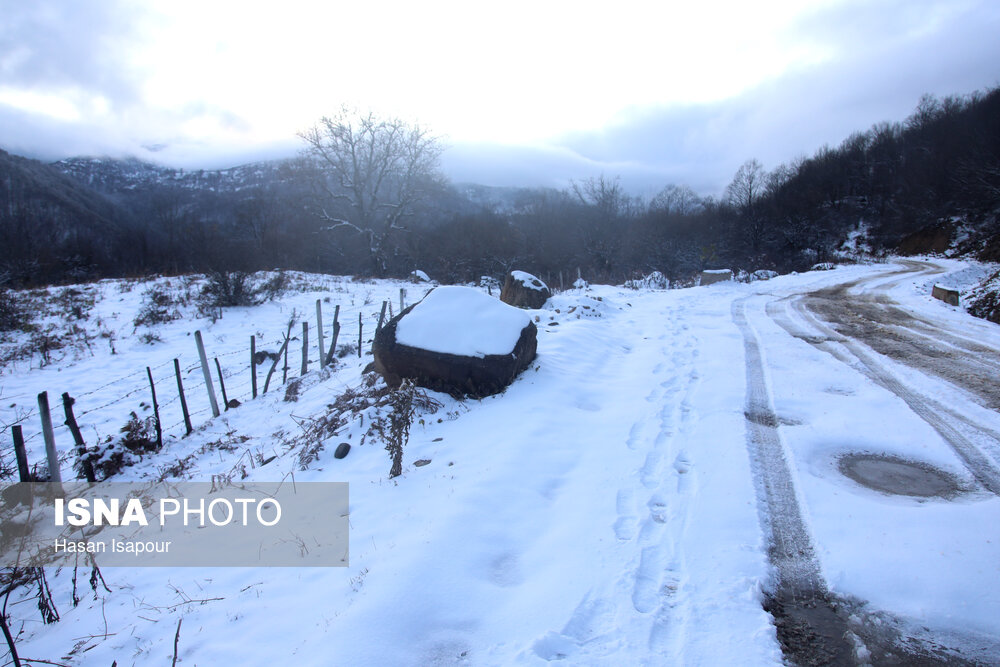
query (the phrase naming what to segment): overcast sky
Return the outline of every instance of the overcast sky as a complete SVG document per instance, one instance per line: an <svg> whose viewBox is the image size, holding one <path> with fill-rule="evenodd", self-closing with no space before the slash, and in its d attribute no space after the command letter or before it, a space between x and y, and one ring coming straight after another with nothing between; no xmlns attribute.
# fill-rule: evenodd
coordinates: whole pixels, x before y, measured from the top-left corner
<svg viewBox="0 0 1000 667"><path fill-rule="evenodd" d="M651 194L667 183L686 183L704 194L719 194L743 160L756 156L769 169L884 120L903 120L924 94L963 94L1000 85L1000 3L995 0L784 1L672 0L449 2L443 0L339 2L171 0L144 2L83 0L0 0L0 148L45 160L77 155L130 155L184 168L223 168L256 159L294 155L301 146L295 133L347 104L419 122L447 140L444 168L453 179L499 185L564 185L572 178L617 174L634 193Z"/></svg>

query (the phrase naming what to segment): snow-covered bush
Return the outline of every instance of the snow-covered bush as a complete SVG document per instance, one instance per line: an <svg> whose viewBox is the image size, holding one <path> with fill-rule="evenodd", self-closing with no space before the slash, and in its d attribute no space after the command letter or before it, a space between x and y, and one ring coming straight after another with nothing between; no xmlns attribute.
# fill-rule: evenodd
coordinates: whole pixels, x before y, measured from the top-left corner
<svg viewBox="0 0 1000 667"><path fill-rule="evenodd" d="M133 321L135 327L144 326L153 326L181 318L177 300L165 287L153 285L143 293L140 308Z"/></svg>
<svg viewBox="0 0 1000 667"><path fill-rule="evenodd" d="M812 271L823 271L832 270L836 268L835 264L828 262L824 262L813 265L810 269Z"/></svg>
<svg viewBox="0 0 1000 667"><path fill-rule="evenodd" d="M637 290L642 289L669 289L670 283L669 279L659 271L654 271L640 279L632 279L625 282L624 287Z"/></svg>
<svg viewBox="0 0 1000 667"><path fill-rule="evenodd" d="M754 281L769 280L778 276L779 275L777 271L769 270L755 270L751 275L751 280Z"/></svg>
<svg viewBox="0 0 1000 667"><path fill-rule="evenodd" d="M501 282L497 279L493 277L489 276L481 276L479 280L479 286L487 288L491 293L495 290L500 290L502 286Z"/></svg>
<svg viewBox="0 0 1000 667"><path fill-rule="evenodd" d="M141 418L133 411L129 420L120 430L121 436L115 440L111 435L98 445L90 447L76 462L75 469L82 475L84 461L89 461L99 479L107 479L124 468L137 462L143 454L156 452L159 448L156 430L156 423L153 417Z"/></svg>

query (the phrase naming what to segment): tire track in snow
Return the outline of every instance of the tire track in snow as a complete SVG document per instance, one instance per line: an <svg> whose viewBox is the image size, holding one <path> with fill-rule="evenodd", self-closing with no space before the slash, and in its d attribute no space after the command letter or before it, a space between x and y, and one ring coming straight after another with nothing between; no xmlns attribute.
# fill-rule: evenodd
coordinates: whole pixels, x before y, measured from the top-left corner
<svg viewBox="0 0 1000 667"><path fill-rule="evenodd" d="M936 666L947 665L954 667L988 663L980 661L983 656L995 656L1000 646L991 638L951 631L933 633L921 624L908 621L884 612L871 610L862 601L833 599L832 603L842 618L847 616L848 626L853 632L853 641L867 649L869 661L874 664ZM914 404L931 409L913 411L927 422L927 416L937 424L928 421L933 428L943 424L945 432L938 431L950 445L956 445L948 438L956 433L945 420L958 424L965 430L993 440L999 437L995 431L955 411L924 395L918 396L898 381L872 351L820 322L806 307L803 295L792 295L767 302L765 308L767 315L788 334L822 351L901 397L913 410ZM862 298L872 298L884 304L894 303L880 292L908 278L903 276L890 281L871 285L860 279L848 285L865 288ZM948 343L963 348L962 342L973 343L964 353L981 353L983 346L962 337L956 337ZM943 271L927 271L924 263L906 262L921 275L939 273ZM794 320L789 311L798 315ZM854 351L861 351L862 359ZM969 653L968 660L961 653Z"/></svg>
<svg viewBox="0 0 1000 667"><path fill-rule="evenodd" d="M849 635L848 625L835 608L821 572L810 534L803 519L792 472L788 464L778 429L778 419L771 404L760 343L747 318L744 297L734 301L731 308L732 320L743 336L746 372L746 390L745 407L747 448L758 497L758 508L761 525L767 541L768 558L775 571L776 584L765 607L773 616L784 654L790 661L807 664L851 664L855 662L854 648L846 639Z"/></svg>
<svg viewBox="0 0 1000 667"><path fill-rule="evenodd" d="M767 305L768 315L789 334L808 343L861 372L871 380L899 397L919 417L934 429L952 449L981 486L994 494L1000 495L1000 469L987 454L983 452L973 440L1000 442L1000 435L990 428L905 385L877 357L876 353L867 350L864 345L839 333L812 313L800 296L793 300L793 307L820 335L813 335L795 325L776 301Z"/></svg>

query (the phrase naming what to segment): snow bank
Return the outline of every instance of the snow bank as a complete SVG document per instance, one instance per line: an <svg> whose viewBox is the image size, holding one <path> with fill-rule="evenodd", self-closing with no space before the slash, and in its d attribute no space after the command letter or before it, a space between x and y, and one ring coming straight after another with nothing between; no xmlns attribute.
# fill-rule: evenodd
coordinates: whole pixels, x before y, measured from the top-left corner
<svg viewBox="0 0 1000 667"><path fill-rule="evenodd" d="M457 286L443 286L435 289L399 321L396 332L397 342L407 346L442 353L465 356L482 357L488 355L509 354L517 342L522 331L530 322L529 316L524 312L472 288Z"/></svg>

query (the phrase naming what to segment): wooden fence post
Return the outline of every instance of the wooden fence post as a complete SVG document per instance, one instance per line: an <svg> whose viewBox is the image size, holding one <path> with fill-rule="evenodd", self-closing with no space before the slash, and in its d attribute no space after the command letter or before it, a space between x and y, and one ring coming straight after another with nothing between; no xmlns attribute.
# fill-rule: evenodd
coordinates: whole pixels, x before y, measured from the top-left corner
<svg viewBox="0 0 1000 667"><path fill-rule="evenodd" d="M268 389L270 380L275 370L280 359L288 344L288 337L286 337L281 348L279 350L266 377L262 393L266 394Z"/></svg>
<svg viewBox="0 0 1000 667"><path fill-rule="evenodd" d="M293 325L293 321L289 321L287 329L282 346L279 350L269 371L266 378L263 393L266 393L269 385L270 379L276 368L279 361L284 354L285 365L284 372L287 376L287 350L289 343L291 330Z"/></svg>
<svg viewBox="0 0 1000 667"><path fill-rule="evenodd" d="M300 376L305 375L308 371L308 323L306 319L302 323L302 359Z"/></svg>
<svg viewBox="0 0 1000 667"><path fill-rule="evenodd" d="M157 449L162 449L162 427L153 379L150 367L146 367L152 398L152 403L154 411L155 424L157 441Z"/></svg>
<svg viewBox="0 0 1000 667"><path fill-rule="evenodd" d="M339 316L340 306L336 304L335 309L331 344L326 359L327 364L332 363L336 352L336 347L341 327L339 320Z"/></svg>
<svg viewBox="0 0 1000 667"><path fill-rule="evenodd" d="M229 403L225 386L224 381L223 375L220 363L217 357L214 359L219 379L222 396L223 398L224 408L227 412L229 408Z"/></svg>
<svg viewBox="0 0 1000 667"><path fill-rule="evenodd" d="M399 311L401 314L404 309L404 301L406 293L406 289L401 287L400 292Z"/></svg>
<svg viewBox="0 0 1000 667"><path fill-rule="evenodd" d="M362 356L363 334L363 327L362 314L360 311L358 316L359 322L359 326L358 353L358 357L361 358Z"/></svg>
<svg viewBox="0 0 1000 667"><path fill-rule="evenodd" d="M41 392L38 396L38 402L46 450L47 460L49 471L49 482L61 483L61 473L59 468L58 457L56 449L47 392Z"/></svg>
<svg viewBox="0 0 1000 667"><path fill-rule="evenodd" d="M252 397L254 399L256 398L258 393L257 382L257 370L256 355L255 336L251 334L250 345L250 355L251 359L250 363L251 373Z"/></svg>
<svg viewBox="0 0 1000 667"><path fill-rule="evenodd" d="M190 435L193 430L184 392L180 367L179 360L175 358L173 361L174 363L175 373L182 411L186 428L186 435Z"/></svg>
<svg viewBox="0 0 1000 667"><path fill-rule="evenodd" d="M322 303L320 299L316 299L316 306L317 330L317 341L319 353L319 361L321 369L325 367L326 363L325 356L325 352L322 317Z"/></svg>
<svg viewBox="0 0 1000 667"><path fill-rule="evenodd" d="M26 452L21 425L12 425L12 435L14 443L15 454L17 462L19 474L19 478L21 482L31 482Z"/></svg>
<svg viewBox="0 0 1000 667"><path fill-rule="evenodd" d="M285 384L287 381L287 377L289 368L288 363L288 353L290 337L291 325L289 325L289 330L283 345L283 371L282 384Z"/></svg>
<svg viewBox="0 0 1000 667"><path fill-rule="evenodd" d="M77 448L81 463L81 467L88 482L92 483L96 482L96 479L93 467L87 456L86 446L74 415L73 410L74 399L66 391L62 395L65 417L65 424L70 430L73 436Z"/></svg>
<svg viewBox="0 0 1000 667"><path fill-rule="evenodd" d="M376 333L381 330L383 325L387 308L388 303L387 301L383 301L378 323L376 330Z"/></svg>
<svg viewBox="0 0 1000 667"><path fill-rule="evenodd" d="M205 349L201 333L200 331L195 331L195 339L201 364L202 371L213 415L213 417L218 417L220 414L214 390L214 385L211 377Z"/></svg>

